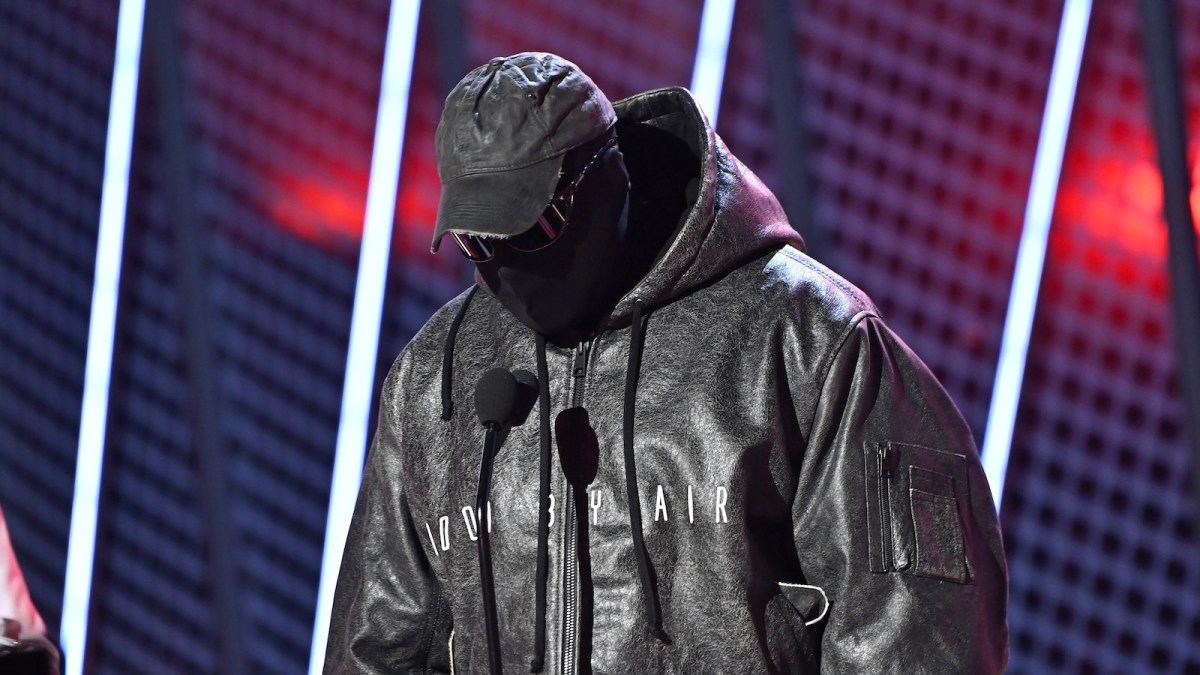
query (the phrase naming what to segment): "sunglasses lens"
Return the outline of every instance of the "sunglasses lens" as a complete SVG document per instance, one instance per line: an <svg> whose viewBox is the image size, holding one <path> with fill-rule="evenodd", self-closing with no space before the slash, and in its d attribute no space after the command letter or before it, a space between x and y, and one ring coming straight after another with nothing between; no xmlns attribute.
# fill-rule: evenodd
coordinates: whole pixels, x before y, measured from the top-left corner
<svg viewBox="0 0 1200 675"><path fill-rule="evenodd" d="M474 235L455 233L451 233L456 243L465 256L472 261L479 262L485 261L489 259L493 256L493 248L485 239Z"/></svg>
<svg viewBox="0 0 1200 675"><path fill-rule="evenodd" d="M559 237L567 225L566 210L556 199L543 213L532 227L522 233L506 239L505 243L515 250L523 252L531 252L543 249L548 246Z"/></svg>

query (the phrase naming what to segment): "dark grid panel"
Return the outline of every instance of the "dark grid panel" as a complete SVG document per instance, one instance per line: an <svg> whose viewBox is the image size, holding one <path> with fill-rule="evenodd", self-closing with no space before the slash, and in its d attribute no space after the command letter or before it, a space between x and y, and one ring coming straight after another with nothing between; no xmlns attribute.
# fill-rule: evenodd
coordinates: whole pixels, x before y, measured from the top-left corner
<svg viewBox="0 0 1200 675"><path fill-rule="evenodd" d="M156 106L145 105L148 82L143 78L129 199L117 350L114 365L101 514L91 607L89 667L96 672L211 672L214 666L215 620L208 605L211 585L205 556L206 532L203 513L199 509L201 487L186 417L188 392L181 374L185 366L183 340L179 330L184 305L177 286L162 176L166 171L155 124Z"/></svg>
<svg viewBox="0 0 1200 675"><path fill-rule="evenodd" d="M888 321L932 368L960 407L977 438L982 439L1014 263L1063 2L1016 0L984 2L846 0L834 3L792 3L798 96L802 106L792 123L805 124L810 156L799 159L813 189L811 214L791 214L803 233L816 226L828 245L820 257L874 298ZM761 2L738 2L719 130L733 150L779 194L796 188L780 183L780 152L772 126Z"/></svg>
<svg viewBox="0 0 1200 675"><path fill-rule="evenodd" d="M163 111L150 64L145 62L124 279L101 537L102 564L98 569L89 665L98 673L217 672L221 662L219 587L209 551L220 514L209 510L190 412L196 401L188 379L185 282L173 242L182 221L172 213L169 163L182 160L193 175L194 191L185 197L201 234L202 294L206 303L216 407L214 426L237 591L234 601L248 673L301 673L307 666L371 152L388 11L386 0L331 4L192 0L180 6L183 93L191 152L183 159L164 152Z"/></svg>
<svg viewBox="0 0 1200 675"><path fill-rule="evenodd" d="M118 6L118 1L73 2L52 10L47 3L0 2L0 497L31 594L53 634L57 635L60 618L82 393Z"/></svg>
<svg viewBox="0 0 1200 675"><path fill-rule="evenodd" d="M242 628L252 639L246 665L251 672L300 673L307 662L320 564L363 216L370 165L389 4L386 0L331 4L295 1L263 3L210 0L193 3L186 15L190 77L195 77L201 214L215 232L213 300L219 313L217 347L222 368L219 389L234 508L232 514L242 588Z"/></svg>
<svg viewBox="0 0 1200 675"><path fill-rule="evenodd" d="M1152 130L1150 126L1137 3L1098 3L1095 8L1058 202L1014 446L1004 513L1012 581L1013 672L1200 673L1200 546L1193 519L1198 511L1189 480L1191 473L1168 293L1165 228ZM1198 161L1200 123L1200 5L1176 2L1190 101L1191 162Z"/></svg>
<svg viewBox="0 0 1200 675"><path fill-rule="evenodd" d="M547 51L556 53L576 63L614 100L654 88L673 85L688 86L690 82L703 3L622 0L564 3L551 0L472 0L464 2L469 69L496 57L523 51Z"/></svg>

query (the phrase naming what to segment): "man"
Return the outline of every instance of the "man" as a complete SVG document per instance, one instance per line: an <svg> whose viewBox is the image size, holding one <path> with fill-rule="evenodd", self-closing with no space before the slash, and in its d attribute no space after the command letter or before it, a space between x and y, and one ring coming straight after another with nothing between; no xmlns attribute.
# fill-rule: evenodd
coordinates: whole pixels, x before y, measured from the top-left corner
<svg viewBox="0 0 1200 675"><path fill-rule="evenodd" d="M468 74L448 96L436 139L443 188L433 248L448 235L477 266L477 285L442 308L407 346L384 381L381 414L338 581L326 667L328 672L551 672L720 673L743 672L1000 673L1007 659L1006 572L994 508L970 433L943 389L916 356L886 327L864 294L809 257L773 195L716 137L686 89L662 88L612 104L576 66L552 54L527 53L494 60ZM480 374L494 367L537 372L538 402L528 421L510 428L496 457L489 509L474 509L483 430L467 405ZM498 646L489 648L476 539L490 531Z"/></svg>

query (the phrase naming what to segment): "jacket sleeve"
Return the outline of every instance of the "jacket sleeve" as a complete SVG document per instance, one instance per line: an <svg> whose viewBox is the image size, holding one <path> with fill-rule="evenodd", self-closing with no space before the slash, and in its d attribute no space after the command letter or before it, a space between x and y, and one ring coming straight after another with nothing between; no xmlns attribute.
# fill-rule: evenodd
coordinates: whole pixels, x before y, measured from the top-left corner
<svg viewBox="0 0 1200 675"><path fill-rule="evenodd" d="M452 624L450 611L419 538L409 506L403 452L401 392L404 368L402 356L384 383L377 431L370 451L347 540L334 598L324 673L413 673L450 672L449 641Z"/></svg>
<svg viewBox="0 0 1200 675"><path fill-rule="evenodd" d="M794 538L807 583L823 588L830 602L824 625L818 627L823 672L921 673L1001 673L1007 661L1007 576L997 516L971 434L949 397L924 364L874 315L866 312L854 321L832 356L815 406L793 511Z"/></svg>

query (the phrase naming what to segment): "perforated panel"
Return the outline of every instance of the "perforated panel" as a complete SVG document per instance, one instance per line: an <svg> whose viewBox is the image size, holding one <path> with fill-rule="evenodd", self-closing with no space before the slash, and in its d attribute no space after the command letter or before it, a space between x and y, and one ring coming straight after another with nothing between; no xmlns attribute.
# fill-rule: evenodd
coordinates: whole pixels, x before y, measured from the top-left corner
<svg viewBox="0 0 1200 675"><path fill-rule="evenodd" d="M52 8L46 3L0 2L0 497L33 600L56 635L60 617L85 360L118 5L117 0L103 0Z"/></svg>
<svg viewBox="0 0 1200 675"><path fill-rule="evenodd" d="M219 672L228 668L226 622L237 620L245 672L301 673L307 666L369 166L389 4L384 1L332 5L297 2L244 3L221 0L183 2L179 15L185 119L171 121L156 72L169 61L149 46L140 104L115 373L91 641L91 666L99 673ZM176 241L188 224L178 209L193 210L202 274L191 282ZM212 552L224 527L234 579L229 593L222 590L220 561ZM212 376L212 419L194 419L205 392L196 387L198 368ZM198 337L209 357L197 361L188 333L206 313L208 330ZM180 132L192 149L186 157L167 153L165 144ZM207 425L214 444L200 455L198 424ZM191 189L174 181L180 170L192 173ZM206 473L206 463L215 464L218 493Z"/></svg>
<svg viewBox="0 0 1200 675"><path fill-rule="evenodd" d="M978 440L982 437L1062 4L1024 0L979 3L932 0L885 2L849 0L835 3L804 3L793 8L798 100L794 123L805 125L811 156L794 157L811 181L813 213L791 214L801 232L829 243L818 255L876 300L888 322L932 368L962 410ZM772 128L761 2L738 2L726 87L720 131L733 150L781 196L796 188L781 183L783 155Z"/></svg>
<svg viewBox="0 0 1200 675"><path fill-rule="evenodd" d="M623 0L569 4L550 0L471 0L463 2L470 68L496 57L523 51L550 51L576 62L613 101L653 88L674 85L687 86L690 81L703 3Z"/></svg>
<svg viewBox="0 0 1200 675"><path fill-rule="evenodd" d="M1191 474L1168 295L1165 229L1140 38L1137 3L1097 3L1059 198L1025 390L1020 409L1004 517L1012 575L1013 672L1154 673L1200 673L1200 545L1192 519L1198 513L1188 478ZM1189 92L1190 133L1200 133L1200 42L1200 5L1176 2Z"/></svg>

